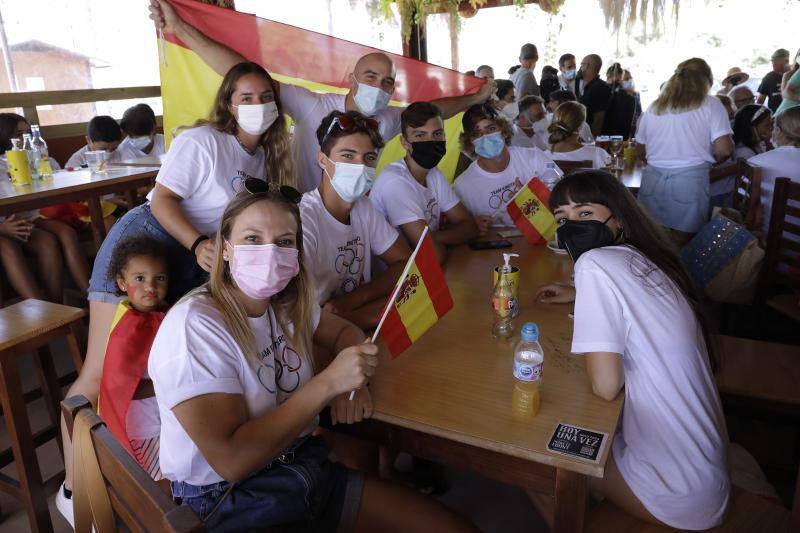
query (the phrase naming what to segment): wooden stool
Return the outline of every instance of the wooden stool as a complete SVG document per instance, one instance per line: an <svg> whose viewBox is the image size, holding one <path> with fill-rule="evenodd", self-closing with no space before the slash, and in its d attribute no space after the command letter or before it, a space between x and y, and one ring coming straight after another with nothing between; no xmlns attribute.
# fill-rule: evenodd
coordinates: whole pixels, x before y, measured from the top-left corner
<svg viewBox="0 0 800 533"><path fill-rule="evenodd" d="M47 494L55 491L63 479L63 471L45 482L42 478L35 449L55 437L63 453L60 432L60 417L61 385L47 344L60 337L66 337L70 353L77 370L82 366L81 347L83 340L82 318L86 315L83 310L62 305L29 299L0 310L0 398L12 448L0 453L0 468L15 461L20 481L0 474L0 489L22 501L25 506L33 533L53 531L47 501ZM18 359L26 353L32 353L41 387L40 391L24 394L17 363ZM44 396L46 408L52 424L35 434L32 433L26 406L27 402L39 396Z"/></svg>

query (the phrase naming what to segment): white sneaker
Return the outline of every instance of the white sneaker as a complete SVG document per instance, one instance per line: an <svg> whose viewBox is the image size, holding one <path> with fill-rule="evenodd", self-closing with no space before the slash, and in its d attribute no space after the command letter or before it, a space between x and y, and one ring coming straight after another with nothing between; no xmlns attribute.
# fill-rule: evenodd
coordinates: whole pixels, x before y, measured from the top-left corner
<svg viewBox="0 0 800 533"><path fill-rule="evenodd" d="M55 500L56 506L58 510L74 530L74 517L73 500L66 497L64 493L64 484L62 483L58 490Z"/></svg>

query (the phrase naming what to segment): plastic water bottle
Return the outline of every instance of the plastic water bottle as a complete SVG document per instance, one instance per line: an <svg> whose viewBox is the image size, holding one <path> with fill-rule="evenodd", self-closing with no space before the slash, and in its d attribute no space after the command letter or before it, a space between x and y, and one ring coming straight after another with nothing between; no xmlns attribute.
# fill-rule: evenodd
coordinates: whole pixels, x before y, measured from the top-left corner
<svg viewBox="0 0 800 533"><path fill-rule="evenodd" d="M39 155L39 158L37 166L40 176L43 178L52 177L53 171L49 159L49 152L47 144L41 135L40 129L38 125L31 125L32 135L32 143L33 149L37 151Z"/></svg>
<svg viewBox="0 0 800 533"><path fill-rule="evenodd" d="M31 135L27 133L23 133L23 150L26 152L31 173L32 180L42 179L38 171L40 157L39 152L33 147Z"/></svg>
<svg viewBox="0 0 800 533"><path fill-rule="evenodd" d="M504 254L504 265L499 267L499 271L492 295L492 304L494 311L494 321L492 329L492 333L495 338L503 340L510 339L513 334L513 326L512 322L515 297L513 287L511 283L510 276L512 270L509 263L511 256L516 254Z"/></svg>
<svg viewBox="0 0 800 533"><path fill-rule="evenodd" d="M540 179L543 183L550 190L552 190L556 184L563 176L562 172L559 170L554 162L546 163L546 168L542 175Z"/></svg>
<svg viewBox="0 0 800 533"><path fill-rule="evenodd" d="M513 395L514 411L523 418L528 419L536 416L540 407L540 389L543 367L543 350L539 342L539 329L536 323L528 322L522 326L520 342L516 345L514 352L513 374L516 379Z"/></svg>

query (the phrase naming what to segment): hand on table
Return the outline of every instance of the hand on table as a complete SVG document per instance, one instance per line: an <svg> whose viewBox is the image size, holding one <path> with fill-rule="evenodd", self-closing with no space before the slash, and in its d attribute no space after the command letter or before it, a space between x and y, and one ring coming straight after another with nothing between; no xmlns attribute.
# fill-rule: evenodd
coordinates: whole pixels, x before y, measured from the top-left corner
<svg viewBox="0 0 800 533"><path fill-rule="evenodd" d="M478 228L480 236L484 236L488 233L489 227L494 218L493 216L484 215L475 217L475 222Z"/></svg>
<svg viewBox="0 0 800 533"><path fill-rule="evenodd" d="M200 267L207 272L211 272L214 259L214 241L210 239L207 239L203 241L196 247L195 252L197 262Z"/></svg>
<svg viewBox="0 0 800 533"><path fill-rule="evenodd" d="M27 220L18 219L16 214L12 214L0 223L0 234L23 242L27 242L33 229L33 223Z"/></svg>
<svg viewBox="0 0 800 533"><path fill-rule="evenodd" d="M536 301L542 303L570 303L575 301L576 291L574 287L568 285L555 283L557 284L550 284L539 288L534 299Z"/></svg>
<svg viewBox="0 0 800 533"><path fill-rule="evenodd" d="M355 422L360 422L371 417L373 413L373 405L369 388L363 387L356 390L352 401L349 401L350 391L336 396L330 404L331 422L334 426L338 423L344 423L351 424Z"/></svg>

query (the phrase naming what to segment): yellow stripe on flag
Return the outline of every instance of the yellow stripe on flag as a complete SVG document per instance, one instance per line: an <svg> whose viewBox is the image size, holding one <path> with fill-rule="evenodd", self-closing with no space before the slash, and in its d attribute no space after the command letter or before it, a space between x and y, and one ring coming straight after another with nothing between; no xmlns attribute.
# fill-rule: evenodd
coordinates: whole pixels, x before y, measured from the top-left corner
<svg viewBox="0 0 800 533"><path fill-rule="evenodd" d="M412 266L406 279L409 286L406 292L408 299L399 304L395 304L398 312L412 343L422 336L425 332L437 322L439 318L434 308L433 303L426 287L416 261ZM404 296L398 293L398 297Z"/></svg>
<svg viewBox="0 0 800 533"><path fill-rule="evenodd" d="M529 202L533 202L533 206L538 206L536 210L526 217L546 241L550 241L554 237L557 226L554 216L550 212L546 205L527 187L524 187L514 200L515 203L524 214L526 212L525 205Z"/></svg>

